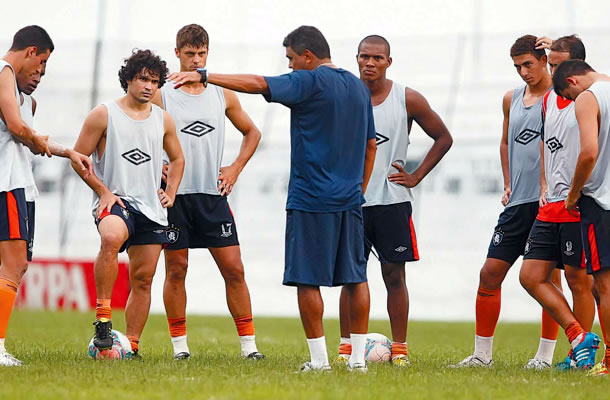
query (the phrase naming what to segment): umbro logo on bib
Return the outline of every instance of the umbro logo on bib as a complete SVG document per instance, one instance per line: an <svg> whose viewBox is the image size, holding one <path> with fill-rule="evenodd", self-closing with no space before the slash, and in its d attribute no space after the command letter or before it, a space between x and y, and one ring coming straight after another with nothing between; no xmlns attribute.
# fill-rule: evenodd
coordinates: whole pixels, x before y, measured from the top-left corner
<svg viewBox="0 0 610 400"><path fill-rule="evenodd" d="M519 133L515 139L516 142L523 145L527 145L535 139L540 136L540 133L536 131L529 129L525 129Z"/></svg>
<svg viewBox="0 0 610 400"><path fill-rule="evenodd" d="M389 139L389 138L376 132L376 145L378 146L390 140Z"/></svg>
<svg viewBox="0 0 610 400"><path fill-rule="evenodd" d="M181 129L181 132L198 137L203 136L211 132L216 129L210 125L200 121L196 121L192 123Z"/></svg>
<svg viewBox="0 0 610 400"><path fill-rule="evenodd" d="M547 146L551 153L553 153L558 150L559 150L564 147L563 146L556 137L553 137L546 141Z"/></svg>
<svg viewBox="0 0 610 400"><path fill-rule="evenodd" d="M122 154L123 159L124 158L131 163L135 165L139 165L143 163L147 162L151 160L150 156L139 149L137 148L136 148Z"/></svg>

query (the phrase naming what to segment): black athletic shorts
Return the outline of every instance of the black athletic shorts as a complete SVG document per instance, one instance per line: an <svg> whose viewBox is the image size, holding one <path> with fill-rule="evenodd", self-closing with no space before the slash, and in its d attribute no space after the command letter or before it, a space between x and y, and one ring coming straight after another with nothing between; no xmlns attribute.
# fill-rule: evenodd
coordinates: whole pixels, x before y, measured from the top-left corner
<svg viewBox="0 0 610 400"><path fill-rule="evenodd" d="M610 268L610 211L605 210L598 205L593 198L583 195L578 202L581 216L581 232L586 261L587 273L592 274L602 269Z"/></svg>
<svg viewBox="0 0 610 400"><path fill-rule="evenodd" d="M167 227L150 220L143 214L133 208L126 199L121 199L127 208L121 207L117 202L113 205L110 212L103 211L99 218L96 219L96 227L100 223L102 219L109 215L115 215L120 217L125 223L128 229L129 236L118 252L123 252L133 245L161 244L165 248L168 242L167 237Z"/></svg>
<svg viewBox="0 0 610 400"><path fill-rule="evenodd" d="M27 222L28 232L27 253L27 257L28 261L32 261L33 253L34 238L35 224L35 202L26 202L27 208Z"/></svg>
<svg viewBox="0 0 610 400"><path fill-rule="evenodd" d="M528 259L552 261L557 261L558 267L562 268L566 265L574 267L584 267L584 256L579 222L547 222L536 219L531 229L530 234L525 246L524 253L524 259Z"/></svg>
<svg viewBox="0 0 610 400"><path fill-rule="evenodd" d="M499 219L494 231L488 251L487 258L493 258L505 261L512 265L516 261L519 256L523 255L525 246L532 226L538 213L539 205L537 201L508 207L500 214Z"/></svg>
<svg viewBox="0 0 610 400"><path fill-rule="evenodd" d="M378 258L381 263L399 263L419 260L419 256L416 237L412 217L412 207L411 202L406 202L388 205L367 206L362 208L364 220L364 235L365 254L367 261L374 246Z"/></svg>
<svg viewBox="0 0 610 400"><path fill-rule="evenodd" d="M28 217L26 200L25 199L25 192L23 188L19 188L6 192L0 192L0 241L15 240L15 239L28 241L28 230L27 221Z"/></svg>
<svg viewBox="0 0 610 400"><path fill-rule="evenodd" d="M192 248L217 248L231 246L239 244L234 218L228 203L226 196L203 194L186 194L177 195L173 207L168 209L169 228L167 234L169 244L167 250L173 250Z"/></svg>

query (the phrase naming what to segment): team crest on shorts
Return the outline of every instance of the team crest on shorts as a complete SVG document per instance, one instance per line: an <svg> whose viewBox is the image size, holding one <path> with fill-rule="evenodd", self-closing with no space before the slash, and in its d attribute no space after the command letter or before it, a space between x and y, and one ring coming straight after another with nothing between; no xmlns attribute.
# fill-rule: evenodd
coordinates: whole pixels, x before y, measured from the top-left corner
<svg viewBox="0 0 610 400"><path fill-rule="evenodd" d="M502 241L504 236L504 232L500 229L496 230L498 231L495 231L492 237L492 243L494 246L498 246Z"/></svg>
<svg viewBox="0 0 610 400"><path fill-rule="evenodd" d="M127 219L128 219L130 214L128 209L121 207L121 211L124 218Z"/></svg>
<svg viewBox="0 0 610 400"><path fill-rule="evenodd" d="M231 227L232 227L232 223L224 223L226 224L221 224L221 230L222 232L220 236L225 238L228 237L232 236L232 232Z"/></svg>
<svg viewBox="0 0 610 400"><path fill-rule="evenodd" d="M572 250L573 248L573 243L570 241L568 241L565 243L566 249L564 252L565 255L567 256L571 256L575 254Z"/></svg>
<svg viewBox="0 0 610 400"><path fill-rule="evenodd" d="M166 232L166 236L169 243L176 243L179 237L179 233L180 229L176 226L175 225L171 225L167 230Z"/></svg>
<svg viewBox="0 0 610 400"><path fill-rule="evenodd" d="M532 239L530 238L528 238L527 242L526 242L524 251L524 255L526 255L530 252L531 248Z"/></svg>

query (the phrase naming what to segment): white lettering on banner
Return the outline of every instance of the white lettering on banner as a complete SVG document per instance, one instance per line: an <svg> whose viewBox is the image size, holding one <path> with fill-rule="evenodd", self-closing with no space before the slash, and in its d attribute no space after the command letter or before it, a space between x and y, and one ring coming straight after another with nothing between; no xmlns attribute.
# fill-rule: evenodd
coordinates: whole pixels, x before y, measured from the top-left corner
<svg viewBox="0 0 610 400"><path fill-rule="evenodd" d="M47 268L47 277L46 281L47 285L47 306L49 310L57 310L59 307L59 301L64 295L68 286L68 275L65 267L60 265L50 264ZM64 304L64 308L68 308L68 304Z"/></svg>
<svg viewBox="0 0 610 400"><path fill-rule="evenodd" d="M24 276L24 281L22 284L26 289L26 293L25 306L28 308L44 308L45 306L44 298L45 286L45 269L41 266L37 264L30 264L28 268L27 272Z"/></svg>
<svg viewBox="0 0 610 400"><path fill-rule="evenodd" d="M65 305L72 306L74 303L79 311L87 311L89 308L89 304L88 293L86 285L86 279L83 273L83 269L81 268L72 267L69 272L70 274L70 286L65 299Z"/></svg>

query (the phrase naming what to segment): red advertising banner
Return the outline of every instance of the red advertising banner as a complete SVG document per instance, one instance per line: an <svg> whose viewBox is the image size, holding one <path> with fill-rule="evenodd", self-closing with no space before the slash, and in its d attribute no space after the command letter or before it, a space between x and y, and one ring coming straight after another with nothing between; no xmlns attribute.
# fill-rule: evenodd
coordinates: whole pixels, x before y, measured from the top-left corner
<svg viewBox="0 0 610 400"><path fill-rule="evenodd" d="M87 311L95 308L96 302L96 294L93 261L57 259L35 259L28 264L28 269L21 282L16 301L16 307L24 308L58 310L57 309ZM128 274L128 263L119 262L119 269L112 296L112 308L125 308L130 289Z"/></svg>

